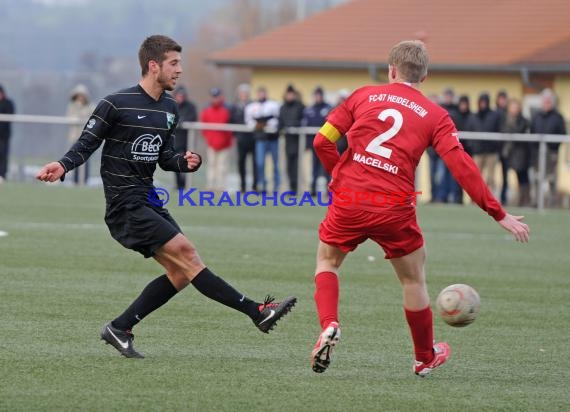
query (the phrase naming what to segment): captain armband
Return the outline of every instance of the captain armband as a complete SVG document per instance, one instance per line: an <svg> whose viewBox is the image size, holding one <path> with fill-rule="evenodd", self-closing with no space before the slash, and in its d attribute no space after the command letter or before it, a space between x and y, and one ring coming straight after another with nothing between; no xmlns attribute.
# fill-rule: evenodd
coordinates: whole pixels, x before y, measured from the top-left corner
<svg viewBox="0 0 570 412"><path fill-rule="evenodd" d="M319 132L320 134L327 138L330 142L335 143L336 143L336 141L340 139L341 135L341 134L331 123L327 122L320 128Z"/></svg>

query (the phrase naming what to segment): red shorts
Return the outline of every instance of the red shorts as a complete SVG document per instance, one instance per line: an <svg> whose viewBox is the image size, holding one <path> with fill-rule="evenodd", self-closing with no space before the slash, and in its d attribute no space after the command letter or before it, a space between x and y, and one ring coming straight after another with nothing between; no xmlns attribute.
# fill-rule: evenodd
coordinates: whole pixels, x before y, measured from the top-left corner
<svg viewBox="0 0 570 412"><path fill-rule="evenodd" d="M416 220L415 208L410 212L403 213L380 214L362 210L336 207L330 204L327 213L319 228L319 237L322 242L338 248L346 253L355 250L358 245L369 238L381 246L385 253L386 260L405 256L423 246L424 242L422 234Z"/></svg>

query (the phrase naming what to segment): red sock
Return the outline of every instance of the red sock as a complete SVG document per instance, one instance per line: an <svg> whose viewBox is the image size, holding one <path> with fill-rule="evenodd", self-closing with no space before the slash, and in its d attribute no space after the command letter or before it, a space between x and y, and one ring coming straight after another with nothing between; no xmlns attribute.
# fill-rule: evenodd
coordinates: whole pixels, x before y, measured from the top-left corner
<svg viewBox="0 0 570 412"><path fill-rule="evenodd" d="M320 323L323 329L328 326L332 322L338 322L339 285L338 276L331 272L320 272L315 277L315 281L316 289L314 297L316 303L317 311Z"/></svg>
<svg viewBox="0 0 570 412"><path fill-rule="evenodd" d="M413 341L416 361L427 363L433 359L433 315L429 305L425 308L418 311L412 311L405 308L404 307L406 319L410 328Z"/></svg>

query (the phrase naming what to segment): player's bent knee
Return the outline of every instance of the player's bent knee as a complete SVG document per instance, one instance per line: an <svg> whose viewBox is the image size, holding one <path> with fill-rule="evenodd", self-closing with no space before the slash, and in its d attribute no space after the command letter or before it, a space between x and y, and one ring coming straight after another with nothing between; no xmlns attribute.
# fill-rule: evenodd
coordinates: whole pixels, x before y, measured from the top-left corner
<svg viewBox="0 0 570 412"><path fill-rule="evenodd" d="M190 283L190 279L186 276L184 272L176 270L171 270L166 272L169 279L175 288L179 291L183 289Z"/></svg>

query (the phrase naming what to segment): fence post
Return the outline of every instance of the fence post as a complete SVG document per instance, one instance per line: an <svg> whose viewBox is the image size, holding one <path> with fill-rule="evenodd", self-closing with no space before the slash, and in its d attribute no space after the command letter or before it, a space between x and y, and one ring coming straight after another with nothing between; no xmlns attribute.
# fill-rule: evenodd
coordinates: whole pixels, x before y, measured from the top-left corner
<svg viewBox="0 0 570 412"><path fill-rule="evenodd" d="M196 130L195 128L191 126L188 130L188 150L194 153L195 153L196 147ZM187 173L186 185L185 190L189 190L188 189L193 187L192 182L193 184L193 173ZM202 158L202 162L205 162L205 158Z"/></svg>
<svg viewBox="0 0 570 412"><path fill-rule="evenodd" d="M542 212L544 209L544 186L546 174L546 154L547 148L545 140L543 135L539 136L538 169L538 176L537 199L537 209Z"/></svg>

